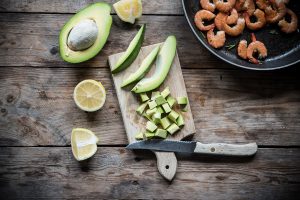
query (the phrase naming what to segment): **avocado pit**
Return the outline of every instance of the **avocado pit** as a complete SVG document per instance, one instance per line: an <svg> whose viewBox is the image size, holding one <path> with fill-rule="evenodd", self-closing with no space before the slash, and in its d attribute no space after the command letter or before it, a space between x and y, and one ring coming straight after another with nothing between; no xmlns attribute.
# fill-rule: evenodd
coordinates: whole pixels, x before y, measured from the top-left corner
<svg viewBox="0 0 300 200"><path fill-rule="evenodd" d="M67 44L70 49L74 51L81 51L86 49L92 46L95 42L97 38L98 34L98 28L94 20L90 19L84 19L72 28L68 36Z"/></svg>

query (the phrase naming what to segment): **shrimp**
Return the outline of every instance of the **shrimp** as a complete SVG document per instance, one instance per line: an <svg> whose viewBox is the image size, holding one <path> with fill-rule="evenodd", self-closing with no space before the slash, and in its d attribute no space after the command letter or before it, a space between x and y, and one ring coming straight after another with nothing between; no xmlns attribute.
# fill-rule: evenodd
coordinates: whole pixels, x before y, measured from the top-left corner
<svg viewBox="0 0 300 200"><path fill-rule="evenodd" d="M278 22L285 16L286 12L286 7L284 2L280 0L269 0L271 4L271 5L266 8L265 11L267 22L273 23L277 23Z"/></svg>
<svg viewBox="0 0 300 200"><path fill-rule="evenodd" d="M258 9L257 8L253 14L253 16L255 16L257 20L256 22L251 22L250 17L248 14L249 13L244 13L245 21L248 29L249 28L251 30L257 30L263 27L266 23L265 14L262 10Z"/></svg>
<svg viewBox="0 0 300 200"><path fill-rule="evenodd" d="M230 25L230 24L234 24L237 23L238 17L239 17L238 14L237 10L234 8L231 10L231 12L226 21L226 23Z"/></svg>
<svg viewBox="0 0 300 200"><path fill-rule="evenodd" d="M287 15L288 13L291 17L290 23L289 21L288 23L284 17L283 19L279 21L278 25L280 28L282 32L287 33L291 33L297 30L298 20L297 16L292 10L288 9L287 10Z"/></svg>
<svg viewBox="0 0 300 200"><path fill-rule="evenodd" d="M247 57L251 63L258 64L259 64L259 62L254 56L254 54L258 53L258 57L259 59L263 59L263 58L267 57L267 50L265 46L262 42L256 40L255 36L252 32L252 41L249 45L247 49Z"/></svg>
<svg viewBox="0 0 300 200"><path fill-rule="evenodd" d="M211 0L200 0L200 4L202 8L211 12L214 12L216 6L215 5L212 1L211 3Z"/></svg>
<svg viewBox="0 0 300 200"><path fill-rule="evenodd" d="M225 13L230 11L234 6L236 2L236 0L230 0L224 1L226 0L213 0L214 3L217 9L222 12L226 12Z"/></svg>
<svg viewBox="0 0 300 200"><path fill-rule="evenodd" d="M242 11L243 9L244 4L246 0L236 0L236 3L234 7L238 12Z"/></svg>
<svg viewBox="0 0 300 200"><path fill-rule="evenodd" d="M233 36L237 36L241 34L242 34L243 31L245 27L245 22L244 18L240 18L242 17L238 18L237 24L232 27L225 23L224 25L223 23L223 29L228 35Z"/></svg>
<svg viewBox="0 0 300 200"><path fill-rule="evenodd" d="M242 8L242 10L244 10L246 12L251 16L252 16L255 10L255 4L253 0L246 0Z"/></svg>
<svg viewBox="0 0 300 200"><path fill-rule="evenodd" d="M214 20L215 26L216 26L218 30L223 30L223 24L227 23L226 22L227 15L225 13L219 12L216 16Z"/></svg>
<svg viewBox="0 0 300 200"><path fill-rule="evenodd" d="M238 55L239 56L244 59L247 59L247 41L245 40L241 40L238 45L237 51Z"/></svg>
<svg viewBox="0 0 300 200"><path fill-rule="evenodd" d="M213 20L215 18L215 14L212 13L212 12L205 10L201 10L197 12L194 18L195 23L199 30L200 29L202 31L207 31L213 28L214 28L214 24L213 23L209 25L204 25L204 20Z"/></svg>
<svg viewBox="0 0 300 200"><path fill-rule="evenodd" d="M213 47L216 48L220 48L224 46L226 38L225 37L225 32L223 31L217 31L216 35L214 32L214 29L212 29L208 31L207 34L208 43Z"/></svg>
<svg viewBox="0 0 300 200"><path fill-rule="evenodd" d="M259 9L264 10L269 6L270 6L269 0L256 0L256 5L257 5Z"/></svg>

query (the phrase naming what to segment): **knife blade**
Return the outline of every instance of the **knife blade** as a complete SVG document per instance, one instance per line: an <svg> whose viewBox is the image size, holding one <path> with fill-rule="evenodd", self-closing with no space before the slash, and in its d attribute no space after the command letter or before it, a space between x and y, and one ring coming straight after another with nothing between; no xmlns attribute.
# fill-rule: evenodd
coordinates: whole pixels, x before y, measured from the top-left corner
<svg viewBox="0 0 300 200"><path fill-rule="evenodd" d="M216 143L206 144L195 141L179 141L163 140L153 139L151 140L145 140L132 143L126 146L127 149L143 149L155 151L177 152L184 153L190 153L207 154L216 155L237 156L249 156L254 155L257 151L257 143L240 144L236 144Z"/></svg>

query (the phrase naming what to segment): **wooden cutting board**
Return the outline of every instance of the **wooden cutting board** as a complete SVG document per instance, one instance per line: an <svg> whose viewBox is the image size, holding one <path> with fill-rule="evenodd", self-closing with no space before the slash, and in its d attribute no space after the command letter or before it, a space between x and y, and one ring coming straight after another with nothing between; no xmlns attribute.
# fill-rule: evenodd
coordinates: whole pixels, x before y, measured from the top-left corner
<svg viewBox="0 0 300 200"><path fill-rule="evenodd" d="M158 44L142 47L135 61L125 70L119 73L112 75L120 106L123 120L125 127L129 143L135 142L135 136L137 133L145 131L145 128L147 120L136 113L136 109L140 104L138 96L133 93L128 89L126 90L121 88L122 81L132 73L136 71L144 59L157 45L161 45L162 43ZM186 88L184 81L178 56L177 52L172 64L171 68L167 77L163 84L157 90L162 91L167 85L170 88L171 94L174 98L181 96L187 96ZM155 152L157 158L158 168L160 173L166 178L170 180L173 178L176 172L177 165L177 161L174 153L162 152ZM185 126L181 130L167 139L174 140L180 140L190 135L195 133L195 128L193 118L190 107L188 104L187 108L187 112L182 112L185 122ZM109 63L111 69L124 52L120 53L109 56ZM153 65L146 77L151 76L155 70L155 61Z"/></svg>

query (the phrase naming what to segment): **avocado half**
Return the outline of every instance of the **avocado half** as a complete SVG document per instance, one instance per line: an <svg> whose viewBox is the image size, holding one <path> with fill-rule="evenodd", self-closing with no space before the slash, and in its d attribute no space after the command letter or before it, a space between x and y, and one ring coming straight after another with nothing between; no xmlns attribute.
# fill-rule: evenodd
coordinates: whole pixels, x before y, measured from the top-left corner
<svg viewBox="0 0 300 200"><path fill-rule="evenodd" d="M60 33L59 39L60 53L61 57L66 61L72 63L79 63L90 59L97 55L103 47L106 42L109 35L110 30L112 22L112 18L110 14L111 8L107 3L99 2L101 3L95 3L83 9L76 14L65 24ZM93 20L96 24L98 28L98 33L97 38L93 45L86 49L81 51L74 51L69 48L67 42L69 34L73 27L77 25L81 21L85 19L89 19Z"/></svg>

